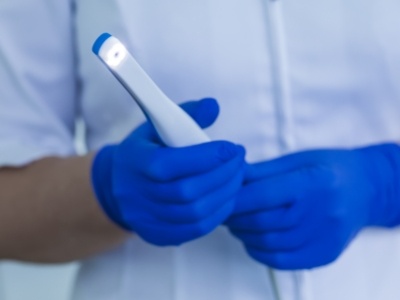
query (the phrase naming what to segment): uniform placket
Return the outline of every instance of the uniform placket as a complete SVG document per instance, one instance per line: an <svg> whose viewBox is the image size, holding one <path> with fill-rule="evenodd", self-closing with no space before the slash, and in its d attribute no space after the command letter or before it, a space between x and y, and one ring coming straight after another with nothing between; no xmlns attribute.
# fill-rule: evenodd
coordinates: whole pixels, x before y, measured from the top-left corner
<svg viewBox="0 0 400 300"><path fill-rule="evenodd" d="M276 108L277 132L279 146L281 154L289 153L295 150L294 130L290 81L288 56L282 9L282 0L264 0L266 15L266 22L270 55L272 67L273 93L273 100ZM267 273L273 287L275 296L275 300L310 300L307 282L307 274L304 272L278 272L269 268Z"/></svg>
<svg viewBox="0 0 400 300"><path fill-rule="evenodd" d="M291 95L290 91L289 70L284 27L281 4L282 0L264 0L267 14L266 18L270 49L272 69L273 91L274 100L277 113L277 125L281 154L286 153L294 150L293 128Z"/></svg>

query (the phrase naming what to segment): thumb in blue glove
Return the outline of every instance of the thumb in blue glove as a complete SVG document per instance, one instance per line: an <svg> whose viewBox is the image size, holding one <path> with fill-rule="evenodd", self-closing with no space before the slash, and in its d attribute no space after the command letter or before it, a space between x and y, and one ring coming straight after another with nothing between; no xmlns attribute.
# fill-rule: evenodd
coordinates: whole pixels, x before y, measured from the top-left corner
<svg viewBox="0 0 400 300"><path fill-rule="evenodd" d="M246 183L239 195L235 211L227 223L232 233L242 241L251 257L267 265L280 269L296 269L311 268L327 264L335 260L358 233L364 228L370 226L390 227L400 224L400 147L394 144L385 144L352 150L323 150L307 151L290 155L271 161L248 166Z"/></svg>
<svg viewBox="0 0 400 300"><path fill-rule="evenodd" d="M180 244L204 236L226 220L234 208L235 198L242 184L244 165L244 148L225 141L217 141L189 147L175 148L165 147L159 139L152 125L146 122L135 130L119 144L107 146L100 150L95 157L92 168L92 182L99 203L108 216L118 225L137 234L149 243L162 246ZM201 101L187 103L182 106L202 128L212 125L218 114L218 105L214 99L205 99Z"/></svg>

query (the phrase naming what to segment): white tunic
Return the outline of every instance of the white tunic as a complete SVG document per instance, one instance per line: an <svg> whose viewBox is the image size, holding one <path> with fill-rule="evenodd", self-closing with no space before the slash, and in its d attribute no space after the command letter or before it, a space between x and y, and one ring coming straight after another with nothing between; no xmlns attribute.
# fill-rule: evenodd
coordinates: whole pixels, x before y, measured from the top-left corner
<svg viewBox="0 0 400 300"><path fill-rule="evenodd" d="M73 121L80 114L87 124L87 145L92 150L122 139L145 118L126 93L90 51L92 43L100 33L107 31L123 40L141 64L168 95L178 102L210 96L217 98L222 109L217 123L206 132L214 139L227 139L244 145L247 150L247 160L252 162L268 159L289 151L320 147L351 147L400 139L400 2L396 0L201 0L80 0L73 3L67 0L48 1L1 0L0 5L0 83L0 165L20 165L48 155L73 155ZM266 267L250 259L239 242L222 227L206 237L186 244L178 249L153 247L134 237L118 248L83 262L73 299L122 300L128 299L207 300L274 300L273 285L277 286L281 300L400 300L400 233L398 229L369 229L364 231L335 263L319 269L297 272L275 272L276 282L272 281Z"/></svg>

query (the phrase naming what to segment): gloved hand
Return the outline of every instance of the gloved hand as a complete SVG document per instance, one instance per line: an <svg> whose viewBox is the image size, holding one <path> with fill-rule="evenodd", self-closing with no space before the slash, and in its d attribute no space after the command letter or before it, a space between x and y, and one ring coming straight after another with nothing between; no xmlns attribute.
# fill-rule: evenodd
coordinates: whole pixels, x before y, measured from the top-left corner
<svg viewBox="0 0 400 300"><path fill-rule="evenodd" d="M269 266L280 269L296 269L311 268L327 264L333 261L339 256L360 230L368 226L378 226L391 227L400 224L400 147L394 144L385 144L352 150L333 150L307 151L286 156L270 161L248 166L245 185L238 196L236 209L227 222L231 232L243 242L250 256L256 260Z"/></svg>
<svg viewBox="0 0 400 300"><path fill-rule="evenodd" d="M162 246L169 245L177 245L206 235L227 219L235 206L235 197L242 185L244 169L244 148L226 141L216 141L188 147L174 148L165 147L159 139L152 125L147 121L135 130L120 144L107 146L99 151L94 160L92 168L92 182L98 201L111 220L128 230L134 232L149 243ZM182 106L195 120L203 128L212 124L217 117L219 109L216 101L212 99L205 99L201 101L188 103Z"/></svg>

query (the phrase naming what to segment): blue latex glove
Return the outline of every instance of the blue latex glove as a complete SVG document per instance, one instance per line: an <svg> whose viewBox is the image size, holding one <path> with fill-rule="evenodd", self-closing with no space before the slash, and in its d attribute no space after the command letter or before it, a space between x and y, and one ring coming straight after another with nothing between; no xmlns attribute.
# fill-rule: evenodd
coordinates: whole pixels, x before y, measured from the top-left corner
<svg viewBox="0 0 400 300"><path fill-rule="evenodd" d="M100 150L94 160L92 170L92 182L99 202L102 208L113 221L129 231L133 231L149 243L162 246L169 245L177 245L206 235L227 219L235 206L235 197L242 185L245 165L244 158L244 148L226 141L217 141L189 147L171 148L163 146L151 124L146 122L135 130L121 144L108 146ZM212 124L217 117L219 111L217 102L211 98L188 103L182 106L195 120L203 128Z"/></svg>
<svg viewBox="0 0 400 300"><path fill-rule="evenodd" d="M351 150L322 150L301 152L263 163L249 165L244 186L238 197L235 211L227 222L231 232L243 242L250 256L262 263L278 269L296 269L311 268L327 264L335 260L363 227L372 226L390 227L400 224L400 147L394 144L384 144L376 146Z"/></svg>

